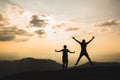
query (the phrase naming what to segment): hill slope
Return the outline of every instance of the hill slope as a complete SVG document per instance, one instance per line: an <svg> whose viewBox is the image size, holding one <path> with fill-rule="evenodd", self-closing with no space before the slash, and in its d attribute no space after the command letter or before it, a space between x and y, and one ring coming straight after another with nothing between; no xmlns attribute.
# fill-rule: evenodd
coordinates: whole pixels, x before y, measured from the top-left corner
<svg viewBox="0 0 120 80"><path fill-rule="evenodd" d="M24 59L12 61L0 61L0 78L8 75L15 74L23 72L32 71L39 71L54 70L58 70L62 69L62 65L52 60L48 59L38 59L28 58L24 58Z"/></svg>
<svg viewBox="0 0 120 80"><path fill-rule="evenodd" d="M48 70L31 70L15 74L10 75L6 77L0 79L1 80L49 80L47 79L52 80L120 80L120 75L119 77L120 71L120 63L112 62L108 62L110 63L106 62L102 63L94 62L94 64L95 65L91 66L87 63L80 66L75 66L71 68L67 69L69 70L64 71L57 69L56 71L55 69L53 70L49 69L51 70L46 69ZM26 60L30 61L31 60L25 59L26 62ZM51 65L50 63L49 67ZM62 67L61 64L60 67ZM23 60L24 62L24 59Z"/></svg>
<svg viewBox="0 0 120 80"><path fill-rule="evenodd" d="M0 80L120 80L120 75L119 77L120 71L120 66L112 66L110 67L85 67L81 68L71 69L64 71L60 70L54 71L35 71L25 72L17 74L12 75L4 78Z"/></svg>

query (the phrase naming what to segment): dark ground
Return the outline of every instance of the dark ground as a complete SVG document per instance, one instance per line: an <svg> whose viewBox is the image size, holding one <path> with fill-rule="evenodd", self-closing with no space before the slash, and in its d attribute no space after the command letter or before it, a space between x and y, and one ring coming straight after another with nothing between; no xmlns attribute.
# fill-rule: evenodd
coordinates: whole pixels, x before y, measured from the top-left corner
<svg viewBox="0 0 120 80"><path fill-rule="evenodd" d="M52 71L33 71L20 73L9 76L2 79L0 79L1 80L120 80L120 66L113 66L107 67L109 66L105 67L102 66L100 67L93 66L91 67L75 68L69 69L65 71L60 70Z"/></svg>
<svg viewBox="0 0 120 80"><path fill-rule="evenodd" d="M52 60L46 59L36 59L30 58L26 58L24 59L12 61L0 61L0 80L120 80L120 63L118 62L94 62L94 66L93 64L92 66L88 63L82 65L74 66L65 71L62 70L62 65Z"/></svg>

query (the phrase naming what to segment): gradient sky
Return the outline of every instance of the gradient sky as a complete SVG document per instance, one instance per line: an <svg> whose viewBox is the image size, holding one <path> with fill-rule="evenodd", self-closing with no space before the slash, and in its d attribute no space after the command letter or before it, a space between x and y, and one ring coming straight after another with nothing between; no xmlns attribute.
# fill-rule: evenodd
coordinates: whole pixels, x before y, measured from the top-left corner
<svg viewBox="0 0 120 80"><path fill-rule="evenodd" d="M119 11L120 5L120 0L0 0L0 54L0 59L5 60L11 60L23 58L28 57L40 58L45 59L51 59L61 63L61 59L62 53L58 53L54 52L55 49L60 50L62 49L64 44L66 44L71 51L76 51L76 53L74 54L69 54L69 63L70 65L74 65L79 55L80 49L81 49L78 43L75 42L72 38L73 36L77 38L78 40L82 41L82 39L86 39L86 41L90 40L95 35L95 39L88 45L87 49L90 56L93 61L99 61L97 62L106 61L119 62L120 60L120 14L120 9ZM82 64L83 62L87 62L87 58L83 57L80 62L82 62L78 64Z"/></svg>

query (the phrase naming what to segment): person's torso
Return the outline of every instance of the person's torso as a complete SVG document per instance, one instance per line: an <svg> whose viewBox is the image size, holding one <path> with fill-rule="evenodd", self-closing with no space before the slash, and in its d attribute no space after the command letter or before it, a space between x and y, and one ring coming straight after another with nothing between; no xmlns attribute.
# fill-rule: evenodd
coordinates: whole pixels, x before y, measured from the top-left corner
<svg viewBox="0 0 120 80"><path fill-rule="evenodd" d="M64 49L62 50L63 52L63 56L68 56L68 49Z"/></svg>
<svg viewBox="0 0 120 80"><path fill-rule="evenodd" d="M85 43L81 43L81 51L87 52L86 51L87 44Z"/></svg>

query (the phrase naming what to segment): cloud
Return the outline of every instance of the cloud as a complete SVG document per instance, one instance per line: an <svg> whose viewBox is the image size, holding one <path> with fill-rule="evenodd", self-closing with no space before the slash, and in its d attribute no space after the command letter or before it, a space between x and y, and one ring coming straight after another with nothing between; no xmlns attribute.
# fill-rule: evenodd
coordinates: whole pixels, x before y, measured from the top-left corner
<svg viewBox="0 0 120 80"><path fill-rule="evenodd" d="M2 2L3 4L3 2L7 4L14 4L9 0L0 0L0 2Z"/></svg>
<svg viewBox="0 0 120 80"><path fill-rule="evenodd" d="M38 29L40 30L36 30L35 33L36 33L41 37L45 36L45 34L46 34L44 30Z"/></svg>
<svg viewBox="0 0 120 80"><path fill-rule="evenodd" d="M20 36L32 36L34 34L31 34L26 31L22 29L18 29L17 27L3 27L2 29L1 27L0 34L0 41L11 41L15 39L17 35Z"/></svg>
<svg viewBox="0 0 120 80"><path fill-rule="evenodd" d="M95 24L95 26L109 26L120 25L120 20L108 20L110 21L102 22Z"/></svg>
<svg viewBox="0 0 120 80"><path fill-rule="evenodd" d="M2 27L9 24L9 20L7 18L5 14L1 13L0 14L0 27Z"/></svg>
<svg viewBox="0 0 120 80"><path fill-rule="evenodd" d="M66 26L66 23L61 23L56 25L55 26L54 24L53 29L62 28Z"/></svg>
<svg viewBox="0 0 120 80"><path fill-rule="evenodd" d="M0 11L0 41L14 41L16 39L16 35L17 37L20 36L24 36L29 37L34 35L30 33L23 29L18 29L17 27L19 26L15 26L12 24L10 24L10 21L5 13L1 13ZM22 40L20 41L24 41L27 39L23 39L25 40L19 38L20 40L18 41Z"/></svg>
<svg viewBox="0 0 120 80"><path fill-rule="evenodd" d="M31 34L26 31L22 29L17 29L13 32L17 35L28 36L33 36L33 34Z"/></svg>
<svg viewBox="0 0 120 80"><path fill-rule="evenodd" d="M0 13L0 41L26 41L29 39L27 38L33 36L33 34L28 32L29 31L27 31L23 29L17 29L19 28L17 27L21 25L17 24L18 26L16 26L10 22L11 18L11 15L10 17L11 13L10 14L1 12ZM10 8L14 11L16 12L14 13L18 12L16 13L20 15L22 14L22 9L16 8L18 7L11 5L7 5L11 7ZM16 16L16 14L12 14L15 16ZM14 19L11 20L16 21ZM23 37L25 38L20 38Z"/></svg>
<svg viewBox="0 0 120 80"><path fill-rule="evenodd" d="M11 41L15 39L15 35L11 34L7 32L2 31L2 33L0 30L0 41Z"/></svg>
<svg viewBox="0 0 120 80"><path fill-rule="evenodd" d="M18 29L18 28L14 26L12 27L3 27L1 31L3 31L7 33L11 33L15 35L27 36L31 36L34 35L22 29Z"/></svg>
<svg viewBox="0 0 120 80"><path fill-rule="evenodd" d="M11 11L12 12L13 10L14 14L18 15L16 14L21 15L24 13L24 10L17 5L14 5L10 4L8 5L7 6L9 13Z"/></svg>
<svg viewBox="0 0 120 80"><path fill-rule="evenodd" d="M16 38L15 37L13 30L15 29L11 28L9 28L7 29L6 27L2 27L4 28L1 28L0 33L0 41L10 41Z"/></svg>
<svg viewBox="0 0 120 80"><path fill-rule="evenodd" d="M38 15L34 15L31 17L31 21L28 23L30 23L29 26L32 27L45 27L47 23L47 21L45 20L39 19L39 16Z"/></svg>
<svg viewBox="0 0 120 80"><path fill-rule="evenodd" d="M75 31L80 29L78 28L69 28L64 31Z"/></svg>

